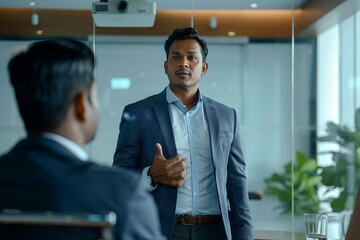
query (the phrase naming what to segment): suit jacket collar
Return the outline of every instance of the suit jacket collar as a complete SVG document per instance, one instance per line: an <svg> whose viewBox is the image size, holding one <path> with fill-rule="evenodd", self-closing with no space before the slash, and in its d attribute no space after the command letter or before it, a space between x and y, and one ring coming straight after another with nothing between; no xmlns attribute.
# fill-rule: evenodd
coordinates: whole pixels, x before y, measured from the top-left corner
<svg viewBox="0 0 360 240"><path fill-rule="evenodd" d="M80 159L86 161L88 158L88 156L86 152L81 146L69 139L59 135L52 133L45 132L41 134L43 137L51 139L59 143L73 153Z"/></svg>
<svg viewBox="0 0 360 240"><path fill-rule="evenodd" d="M13 150L18 151L16 149L22 148L26 149L27 148L36 148L40 149L43 148L48 150L65 156L69 158L76 159L78 159L78 157L66 148L59 143L51 139L44 137L40 134L33 134L24 139L19 142Z"/></svg>

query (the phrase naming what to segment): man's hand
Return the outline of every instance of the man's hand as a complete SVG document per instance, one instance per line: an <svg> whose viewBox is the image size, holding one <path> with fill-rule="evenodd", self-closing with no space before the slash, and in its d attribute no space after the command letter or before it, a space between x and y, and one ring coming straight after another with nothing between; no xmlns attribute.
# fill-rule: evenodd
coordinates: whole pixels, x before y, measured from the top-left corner
<svg viewBox="0 0 360 240"><path fill-rule="evenodd" d="M161 183L165 185L177 187L182 186L185 182L185 178L186 174L185 169L186 164L185 159L183 159L178 155L175 156L169 159L167 159L163 156L162 147L158 142L156 145L156 150L153 163L150 169L150 175L154 183Z"/></svg>

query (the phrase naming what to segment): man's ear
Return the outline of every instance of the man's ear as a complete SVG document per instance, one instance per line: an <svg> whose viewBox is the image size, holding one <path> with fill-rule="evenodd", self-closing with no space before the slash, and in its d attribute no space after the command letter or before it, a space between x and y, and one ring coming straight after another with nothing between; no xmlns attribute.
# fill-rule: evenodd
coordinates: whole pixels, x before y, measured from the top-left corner
<svg viewBox="0 0 360 240"><path fill-rule="evenodd" d="M85 121L86 117L86 108L87 94L85 94L84 92L79 94L75 97L74 104L75 117L80 121Z"/></svg>
<svg viewBox="0 0 360 240"><path fill-rule="evenodd" d="M166 76L168 73L167 72L167 68L168 62L166 61L164 61L164 69Z"/></svg>
<svg viewBox="0 0 360 240"><path fill-rule="evenodd" d="M208 69L208 63L206 62L204 62L202 66L202 71L201 75L204 76L206 73Z"/></svg>

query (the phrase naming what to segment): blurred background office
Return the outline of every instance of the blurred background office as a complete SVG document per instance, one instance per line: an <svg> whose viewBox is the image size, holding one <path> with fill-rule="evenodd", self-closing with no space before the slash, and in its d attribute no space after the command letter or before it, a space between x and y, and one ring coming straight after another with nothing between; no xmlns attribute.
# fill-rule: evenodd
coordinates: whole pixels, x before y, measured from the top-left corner
<svg viewBox="0 0 360 240"><path fill-rule="evenodd" d="M360 157L356 155L360 140L360 120L356 121L356 111L360 104L359 80L360 68L360 0L237 0L188 0L184 1L162 0L148 1L156 4L156 15L151 27L95 27L92 16L92 0L65 1L49 1L1 0L0 8L0 154L6 151L25 134L17 109L13 92L8 81L7 62L14 53L26 47L31 41L58 36L70 36L87 42L93 49L97 58L97 73L101 109L101 121L95 140L85 148L93 159L100 159L100 164L111 165L115 148L120 115L125 105L160 91L167 82L162 63L165 59L163 44L166 37L174 28L193 25L209 44L209 71L200 83L203 93L236 109L240 119L242 143L246 162L249 190L265 192L261 200L251 200L255 231L285 231L303 232L303 212L329 212L330 239L341 239L341 217L343 213L353 208L354 193L360 182Z"/></svg>

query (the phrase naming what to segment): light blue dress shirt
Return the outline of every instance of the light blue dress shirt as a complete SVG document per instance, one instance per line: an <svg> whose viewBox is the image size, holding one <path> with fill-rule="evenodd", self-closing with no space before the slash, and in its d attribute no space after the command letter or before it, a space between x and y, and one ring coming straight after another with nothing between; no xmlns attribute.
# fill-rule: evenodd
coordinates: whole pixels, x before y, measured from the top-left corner
<svg viewBox="0 0 360 240"><path fill-rule="evenodd" d="M173 93L169 87L166 88L166 97L169 104L169 110L177 152L180 155L186 160L186 180L184 185L178 188L178 192L176 208L176 214L203 215L215 215L220 214L220 210L216 186L214 168L210 145L210 138L206 118L204 113L203 100L200 91L198 93L198 102L194 107L188 110Z"/></svg>

